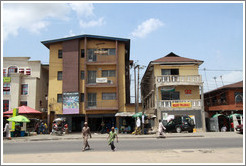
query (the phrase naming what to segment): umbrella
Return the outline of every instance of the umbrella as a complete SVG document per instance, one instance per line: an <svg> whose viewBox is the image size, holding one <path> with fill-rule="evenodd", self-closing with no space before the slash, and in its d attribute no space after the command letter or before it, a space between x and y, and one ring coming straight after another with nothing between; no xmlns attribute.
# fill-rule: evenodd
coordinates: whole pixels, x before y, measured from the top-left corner
<svg viewBox="0 0 246 166"><path fill-rule="evenodd" d="M237 117L243 116L240 114L235 113L235 114L232 114L228 116L228 118L232 118L233 116L234 115Z"/></svg>
<svg viewBox="0 0 246 166"><path fill-rule="evenodd" d="M134 118L138 117L142 117L142 112L139 112L137 113L131 116ZM147 116L145 113L144 116Z"/></svg>
<svg viewBox="0 0 246 166"><path fill-rule="evenodd" d="M57 118L53 120L55 121L54 122L58 121L62 121L66 119L62 118Z"/></svg>
<svg viewBox="0 0 246 166"><path fill-rule="evenodd" d="M18 113L21 114L42 114L42 112L36 110L30 107L26 106L21 106L17 108L19 109ZM8 110L10 111L7 111L3 113L4 115L9 114L13 114L13 110Z"/></svg>
<svg viewBox="0 0 246 166"><path fill-rule="evenodd" d="M7 121L18 122L30 122L30 120L24 116L20 115L14 117L12 117L6 120L9 120Z"/></svg>
<svg viewBox="0 0 246 166"><path fill-rule="evenodd" d="M218 114L218 113L212 116L212 118L214 118L220 116L226 116L222 114Z"/></svg>

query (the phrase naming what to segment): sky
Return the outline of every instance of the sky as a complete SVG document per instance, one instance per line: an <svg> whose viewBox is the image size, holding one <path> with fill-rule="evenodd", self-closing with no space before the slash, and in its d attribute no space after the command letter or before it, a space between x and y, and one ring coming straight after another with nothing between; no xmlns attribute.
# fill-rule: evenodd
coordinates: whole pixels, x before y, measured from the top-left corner
<svg viewBox="0 0 246 166"><path fill-rule="evenodd" d="M244 35L243 28L244 22L243 3L217 3L184 3L166 3L165 1L156 3L151 2L139 3L105 2L95 3L73 2L75 3L56 2L50 3L39 1L39 3L8 3L2 1L1 19L2 21L2 56L7 57L26 56L31 58L31 60L40 60L44 64L49 64L49 50L40 42L42 41L61 38L70 36L86 34L125 38L131 39L130 54L130 59L144 68L140 70L140 78L142 77L149 62L163 57L171 52L183 57L205 61L199 68L199 73L202 77L204 84L204 92L212 90L222 86L243 80L244 70ZM133 76L133 69L131 73Z"/></svg>

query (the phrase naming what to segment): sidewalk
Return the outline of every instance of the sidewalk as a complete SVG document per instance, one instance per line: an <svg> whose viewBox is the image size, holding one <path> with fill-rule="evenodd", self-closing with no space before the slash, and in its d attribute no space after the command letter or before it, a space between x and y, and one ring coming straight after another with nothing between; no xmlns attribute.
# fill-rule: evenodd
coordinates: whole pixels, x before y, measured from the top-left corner
<svg viewBox="0 0 246 166"><path fill-rule="evenodd" d="M47 134L41 135L43 134L33 136L17 137L13 137L11 138L13 139L9 140L4 139L4 142L19 142L38 141L42 141L61 140L75 140L82 139L82 137L81 133L72 133L68 134L65 134L61 136ZM243 135L236 132L197 132L193 133L167 133L165 134L166 138L164 139L175 138L181 138L198 137L202 138L203 137L239 137L243 138ZM132 139L157 138L157 135L155 134L142 135L122 134L118 134L119 139ZM92 138L95 139L103 139L107 138L108 134L106 134L92 133Z"/></svg>

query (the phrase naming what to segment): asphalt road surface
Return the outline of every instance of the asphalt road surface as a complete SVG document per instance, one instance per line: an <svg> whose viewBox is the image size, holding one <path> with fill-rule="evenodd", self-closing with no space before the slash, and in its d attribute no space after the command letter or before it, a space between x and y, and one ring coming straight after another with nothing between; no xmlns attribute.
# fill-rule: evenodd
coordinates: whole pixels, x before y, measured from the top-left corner
<svg viewBox="0 0 246 166"><path fill-rule="evenodd" d="M123 139L116 143L115 141L115 145L118 151L134 151L138 150L142 151L147 150L158 150L179 149L199 149L205 148L209 149L222 148L238 148L243 147L243 138L198 138L172 139L158 138L160 139L152 138L147 138L143 139ZM77 152L81 151L83 145L82 141L76 140L71 140L69 141L39 141L12 143L3 143L3 154L14 154L47 153L58 153ZM92 149L86 152L99 151L109 151L111 150L107 143L107 140L102 139L98 140L89 139L89 143Z"/></svg>

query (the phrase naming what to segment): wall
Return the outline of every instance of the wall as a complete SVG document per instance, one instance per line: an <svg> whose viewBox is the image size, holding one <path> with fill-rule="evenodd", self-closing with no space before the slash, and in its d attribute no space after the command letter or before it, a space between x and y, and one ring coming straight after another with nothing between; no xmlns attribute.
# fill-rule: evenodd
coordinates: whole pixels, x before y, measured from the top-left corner
<svg viewBox="0 0 246 166"><path fill-rule="evenodd" d="M49 81L48 100L48 111L56 111L56 114L62 114L62 105L61 103L57 103L57 94L62 94L62 80L57 80L57 72L63 70L62 59L58 58L58 50L61 49L62 49L62 45L59 43L57 44L50 45L50 56L49 63L50 61L49 68Z"/></svg>
<svg viewBox="0 0 246 166"><path fill-rule="evenodd" d="M156 64L154 66L154 72L155 76L161 76L161 69L179 69L179 75L199 75L198 70L198 65L167 65L169 66L165 65L167 66Z"/></svg>

